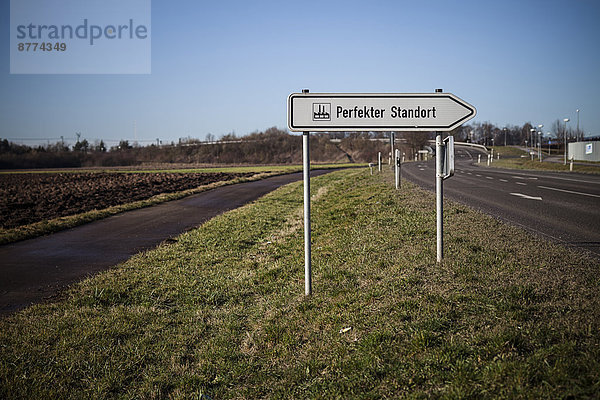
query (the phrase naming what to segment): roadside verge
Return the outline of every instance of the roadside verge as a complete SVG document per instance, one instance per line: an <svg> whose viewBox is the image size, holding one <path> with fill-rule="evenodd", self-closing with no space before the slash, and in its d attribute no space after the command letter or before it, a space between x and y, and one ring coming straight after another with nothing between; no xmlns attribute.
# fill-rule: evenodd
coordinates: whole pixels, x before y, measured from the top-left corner
<svg viewBox="0 0 600 400"><path fill-rule="evenodd" d="M594 397L600 391L600 308L597 294L600 287L598 262L564 247L536 239L522 231L455 202L445 202L446 258L442 264L435 263L435 196L406 181L399 192L393 189L391 174L371 175L366 169L339 171L313 179L313 297L303 297L302 182L287 185L248 205L222 215L156 249L138 255L119 266L73 286L58 302L38 305L0 321L0 397L101 397L260 398L312 398L393 397L401 393L414 397L533 398Z"/></svg>

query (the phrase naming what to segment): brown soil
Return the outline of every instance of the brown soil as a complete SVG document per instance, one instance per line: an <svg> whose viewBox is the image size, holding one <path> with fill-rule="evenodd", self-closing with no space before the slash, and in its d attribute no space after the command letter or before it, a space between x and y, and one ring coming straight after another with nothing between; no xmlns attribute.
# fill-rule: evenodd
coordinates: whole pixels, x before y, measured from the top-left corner
<svg viewBox="0 0 600 400"><path fill-rule="evenodd" d="M36 222L80 213L146 199L158 194L175 192L194 188L214 182L229 180L239 177L253 175L250 173L228 174L224 173L103 173L43 173L21 174L0 174L0 228L11 228Z"/></svg>

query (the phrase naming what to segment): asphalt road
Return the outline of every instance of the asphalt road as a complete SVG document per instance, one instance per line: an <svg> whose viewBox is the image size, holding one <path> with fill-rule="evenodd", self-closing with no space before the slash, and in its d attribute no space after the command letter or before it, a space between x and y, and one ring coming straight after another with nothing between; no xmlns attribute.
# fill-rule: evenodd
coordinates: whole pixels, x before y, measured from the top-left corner
<svg viewBox="0 0 600 400"><path fill-rule="evenodd" d="M12 313L29 305L54 296L68 285L122 262L139 252L152 248L166 240L198 226L217 215L255 200L283 185L302 179L302 173L277 176L262 180L221 187L182 199L128 212L54 234L21 242L0 246L0 316ZM332 170L311 170L311 176L321 175Z"/></svg>
<svg viewBox="0 0 600 400"><path fill-rule="evenodd" d="M484 162L487 158L482 155L481 164L477 164L478 150L457 147L455 151L455 175L444 181L444 197L456 200L541 236L564 244L589 251L600 258L600 176L586 174L522 171L487 167ZM430 190L435 190L435 161L402 164L402 176Z"/></svg>

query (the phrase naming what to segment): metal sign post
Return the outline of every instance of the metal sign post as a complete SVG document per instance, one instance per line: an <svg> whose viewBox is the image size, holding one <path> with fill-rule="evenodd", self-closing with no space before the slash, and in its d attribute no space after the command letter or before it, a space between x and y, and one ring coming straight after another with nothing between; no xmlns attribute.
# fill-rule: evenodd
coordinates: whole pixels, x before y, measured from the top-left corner
<svg viewBox="0 0 600 400"><path fill-rule="evenodd" d="M443 258L443 181L454 175L454 140L451 135L442 140L442 132L436 132L436 209L437 241L436 249L437 257L437 262L441 262Z"/></svg>
<svg viewBox="0 0 600 400"><path fill-rule="evenodd" d="M305 296L308 296L312 294L311 248L311 235L310 212L310 163L309 140L309 132L304 130L303 135L303 192L304 214L304 226L305 260ZM304 88L303 93L306 94L310 91Z"/></svg>
<svg viewBox="0 0 600 400"><path fill-rule="evenodd" d="M304 217L305 243L305 294L309 296L312 292L311 264L310 201L310 189L309 132L356 131L436 131L436 194L438 250L437 259L441 262L443 245L442 202L443 195L442 181L453 174L453 141L443 144L441 131L451 131L476 115L476 108L450 93L442 93L442 89L436 89L435 93L404 94L368 93L357 94L347 93L309 93L308 89L299 93L292 93L288 98L288 126L291 131L303 132ZM396 153L397 182L399 187L400 166L398 153ZM378 168L381 172L381 152L378 156ZM394 142L391 134L391 144L393 150ZM447 163L444 170L444 159Z"/></svg>
<svg viewBox="0 0 600 400"><path fill-rule="evenodd" d="M437 262L441 262L443 258L443 155L442 132L436 132L436 228L437 236L436 234L437 250Z"/></svg>
<svg viewBox="0 0 600 400"><path fill-rule="evenodd" d="M390 150L391 148L390 154L390 168L395 168L392 166L395 164L395 160L393 165L393 163L391 161L396 159L395 158L394 143L395 140L394 133L393 131L391 132L390 133Z"/></svg>
<svg viewBox="0 0 600 400"><path fill-rule="evenodd" d="M304 204L304 230L305 252L305 295L307 296L312 294L311 253L311 235L310 212L310 167L309 144L309 132L303 132L303 162Z"/></svg>
<svg viewBox="0 0 600 400"><path fill-rule="evenodd" d="M395 149L395 185L396 189L399 189L401 184L400 179L400 170L401 164L400 155L400 151L399 149Z"/></svg>

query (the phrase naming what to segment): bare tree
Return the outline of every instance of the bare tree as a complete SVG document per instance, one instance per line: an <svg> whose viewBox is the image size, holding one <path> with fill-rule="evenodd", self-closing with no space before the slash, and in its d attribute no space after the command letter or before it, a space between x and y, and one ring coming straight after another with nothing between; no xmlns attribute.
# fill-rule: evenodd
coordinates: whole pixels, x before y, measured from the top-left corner
<svg viewBox="0 0 600 400"><path fill-rule="evenodd" d="M421 150L424 146L428 144L430 134L427 132L423 132L417 131L419 132L403 132L402 137L406 140L406 144L411 150L412 154L414 154L419 150Z"/></svg>
<svg viewBox="0 0 600 400"><path fill-rule="evenodd" d="M564 139L565 133L565 124L557 118L552 124L552 126L551 131L555 138L559 139L560 140Z"/></svg>

